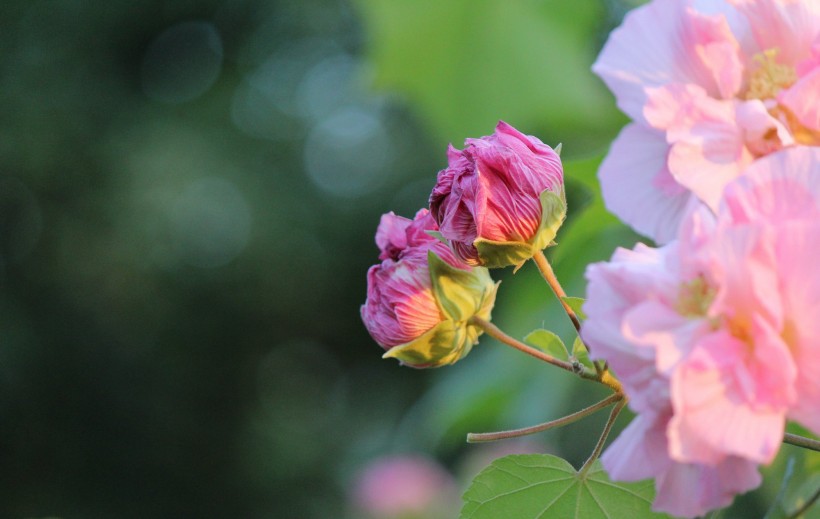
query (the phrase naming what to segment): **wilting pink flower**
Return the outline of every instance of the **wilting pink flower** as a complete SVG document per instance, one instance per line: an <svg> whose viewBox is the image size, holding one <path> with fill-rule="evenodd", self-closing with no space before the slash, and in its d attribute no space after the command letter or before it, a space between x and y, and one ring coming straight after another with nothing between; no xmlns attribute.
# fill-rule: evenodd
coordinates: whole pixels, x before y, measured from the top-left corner
<svg viewBox="0 0 820 519"><path fill-rule="evenodd" d="M704 206L691 213L684 222L677 240L657 250L640 244L632 251L619 249L610 262L592 265L587 269L588 288L583 335L595 357L606 360L620 379L637 417L601 458L614 480L656 479L658 509L688 518L729 504L735 494L756 487L760 481L756 466L770 462L779 450L788 418L820 434L820 329L820 270L816 270L816 244L820 242L820 148L793 148L762 158L727 186L717 216Z"/></svg>
<svg viewBox="0 0 820 519"><path fill-rule="evenodd" d="M427 209L421 209L412 221L390 213L383 215L376 234L376 242L381 251L382 262L371 267L368 272L367 300L361 308L361 317L373 339L388 352L384 356L398 358L403 364L418 368L436 367L455 362L469 352L481 331L466 321L475 315L488 320L494 301L496 287L486 269L470 267L457 259L447 245L426 232L438 230ZM441 279L448 279L450 283L442 283Z"/></svg>
<svg viewBox="0 0 820 519"><path fill-rule="evenodd" d="M593 68L612 90L621 109L633 119L614 142L599 171L606 206L633 228L664 244L675 237L681 217L696 200L716 209L724 186L758 158L790 146L820 146L820 2L795 0L713 0L705 3L692 0L654 0L628 14L621 27L613 32Z"/></svg>
<svg viewBox="0 0 820 519"><path fill-rule="evenodd" d="M403 455L379 458L366 467L356 480L352 495L355 508L373 518L384 519L398 519L408 517L449 517L453 511L453 502L457 502L457 489L453 476L434 460L416 455Z"/></svg>
<svg viewBox="0 0 820 519"><path fill-rule="evenodd" d="M448 167L439 172L436 185L430 197L430 210L438 224L442 235L449 240L458 257L472 265L503 266L520 263L548 245L552 241L564 215L563 194L563 172L560 159L553 149L534 137L525 135L503 121L498 123L493 135L475 139L466 139L464 150L457 150L451 145L448 150ZM556 196L545 201L544 192L551 193Z"/></svg>

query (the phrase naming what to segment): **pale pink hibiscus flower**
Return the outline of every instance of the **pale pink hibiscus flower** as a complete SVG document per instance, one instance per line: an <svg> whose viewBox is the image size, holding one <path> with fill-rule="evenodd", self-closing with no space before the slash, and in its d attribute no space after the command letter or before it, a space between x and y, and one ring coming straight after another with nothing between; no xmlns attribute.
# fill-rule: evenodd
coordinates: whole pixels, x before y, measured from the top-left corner
<svg viewBox="0 0 820 519"><path fill-rule="evenodd" d="M682 216L698 201L716 209L724 186L757 158L790 146L820 146L820 2L813 0L655 0L629 13L609 39L592 69L614 92L619 108L632 118L614 142L599 172L606 207L635 229L663 244L674 238Z"/></svg>
<svg viewBox="0 0 820 519"><path fill-rule="evenodd" d="M683 222L678 239L658 249L639 244L634 250L617 250L610 262L591 265L586 272L589 283L583 336L596 357L606 360L620 379L637 416L601 458L614 480L656 479L657 496L655 509L690 518L729 504L734 495L760 485L757 465L770 463L779 450L787 420L795 420L820 435L820 302L820 272L815 265L820 246L820 148L791 148L755 161L741 177L728 184L716 216L705 205L691 212Z"/></svg>

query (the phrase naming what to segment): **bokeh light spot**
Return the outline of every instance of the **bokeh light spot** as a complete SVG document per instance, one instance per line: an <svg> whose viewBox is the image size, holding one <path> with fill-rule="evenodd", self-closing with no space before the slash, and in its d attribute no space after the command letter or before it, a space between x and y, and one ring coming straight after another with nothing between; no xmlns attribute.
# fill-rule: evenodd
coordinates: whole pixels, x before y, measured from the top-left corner
<svg viewBox="0 0 820 519"><path fill-rule="evenodd" d="M181 22L165 30L152 41L145 53L142 64L141 75L143 90L148 97L164 103L175 104L186 102L197 98L210 89L219 76L222 67L223 51L221 37L213 24L201 21Z"/></svg>
<svg viewBox="0 0 820 519"><path fill-rule="evenodd" d="M231 182L216 176L195 180L178 196L171 209L171 225L172 235L178 256L184 262L194 266L209 268L222 266L233 260L246 246L250 235L251 221L250 209L243 196Z"/></svg>

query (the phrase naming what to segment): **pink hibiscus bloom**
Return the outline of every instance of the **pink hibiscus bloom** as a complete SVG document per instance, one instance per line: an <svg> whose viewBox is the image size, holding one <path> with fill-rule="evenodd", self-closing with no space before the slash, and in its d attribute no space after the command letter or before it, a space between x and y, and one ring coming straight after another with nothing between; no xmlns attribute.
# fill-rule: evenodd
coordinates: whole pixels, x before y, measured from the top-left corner
<svg viewBox="0 0 820 519"><path fill-rule="evenodd" d="M588 267L587 320L581 332L596 357L606 360L620 379L637 417L601 458L613 479L634 480L656 477L656 509L689 518L729 504L735 494L755 487L761 482L756 465L770 463L779 449L787 420L792 419L820 435L820 316L820 275L815 260L820 242L820 148L792 148L755 161L742 176L728 185L716 217L705 205L692 212L683 223L677 240L657 250L640 244L633 251L618 249L610 262Z"/></svg>
<svg viewBox="0 0 820 519"><path fill-rule="evenodd" d="M716 209L724 186L758 158L790 146L820 146L820 2L800 0L654 0L628 14L621 27L612 33L593 68L615 94L619 108L633 119L614 142L599 171L606 206L632 227L663 244L674 238L683 215L698 200Z"/></svg>

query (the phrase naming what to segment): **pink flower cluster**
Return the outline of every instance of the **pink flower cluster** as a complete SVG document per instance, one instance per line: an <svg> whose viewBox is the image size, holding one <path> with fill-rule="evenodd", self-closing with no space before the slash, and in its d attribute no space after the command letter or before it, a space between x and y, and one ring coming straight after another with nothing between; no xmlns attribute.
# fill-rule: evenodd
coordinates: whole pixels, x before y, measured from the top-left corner
<svg viewBox="0 0 820 519"><path fill-rule="evenodd" d="M627 14L622 26L613 32L593 68L615 94L619 107L633 120L616 139L599 172L606 207L631 226L662 244L674 238L683 215L693 203L702 202L716 210L725 186L755 160L787 147L820 146L820 2L813 0L655 0Z"/></svg>
<svg viewBox="0 0 820 519"><path fill-rule="evenodd" d="M759 486L758 465L771 462L782 442L786 420L794 420L820 435L820 273L815 262L820 249L820 148L791 148L753 162L740 177L727 185L716 214L704 205L685 217L677 239L658 249L639 244L632 250L618 249L610 262L591 265L586 272L589 281L583 337L596 357L606 360L620 379L637 417L603 455L602 461L614 480L656 479L656 509L689 518L729 504L735 494Z"/></svg>
<svg viewBox="0 0 820 519"><path fill-rule="evenodd" d="M373 339L388 352L384 356L397 358L405 365L422 368L452 364L468 353L482 331L470 321L473 317L489 320L497 288L485 267L500 267L519 264L550 244L565 215L562 168L557 153L537 139L523 134L504 122L499 122L493 135L467 141L463 152L449 146L449 167L441 171L430 199L431 211L421 209L412 221L389 213L382 216L375 238L382 262L369 269L367 299L361 310L362 318Z"/></svg>

